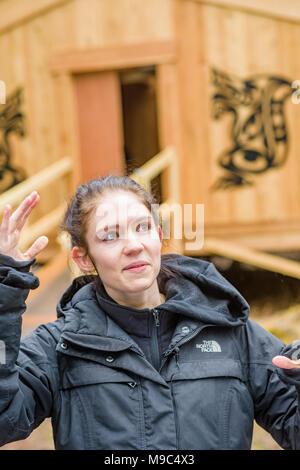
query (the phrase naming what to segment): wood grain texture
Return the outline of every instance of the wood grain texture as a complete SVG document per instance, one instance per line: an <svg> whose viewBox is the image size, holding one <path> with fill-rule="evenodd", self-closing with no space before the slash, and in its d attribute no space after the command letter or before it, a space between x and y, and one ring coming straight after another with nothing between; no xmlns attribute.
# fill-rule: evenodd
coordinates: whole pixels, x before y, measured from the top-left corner
<svg viewBox="0 0 300 470"><path fill-rule="evenodd" d="M116 72L112 71L104 72L84 74L79 74L74 77L74 84L77 100L78 132L80 151L80 173L82 182L87 182L91 180L110 173L121 176L124 172L123 140L122 119L120 91L118 76Z"/></svg>
<svg viewBox="0 0 300 470"><path fill-rule="evenodd" d="M289 134L288 158L284 166L257 176L252 186L232 188L226 191L213 191L213 184L223 173L217 162L219 154L231 145L231 120L229 115L218 121L212 118L212 92L211 68L214 67L243 80L260 74L286 76L291 81L300 79L300 64L297 59L300 53L300 8L298 0L283 2L279 0L96 0L25 0L3 0L0 4L0 79L6 83L8 95L18 86L24 87L23 111L26 117L26 135L23 140L13 136L11 143L16 164L22 164L30 177L65 155L71 155L74 161L73 188L81 179L79 125L73 76L77 73L99 73L149 65L156 66L157 88L157 101L160 147L174 146L179 157L180 195L181 204L205 204L205 223L208 231L213 234L216 227L235 236L235 229L241 228L240 237L246 237L245 226L259 245L260 233L272 235L272 231L289 234L289 246L296 244L297 224L300 220L300 170L298 129L300 124L300 106L294 105L290 100L286 102L285 111ZM38 218L54 209L62 199L65 189L63 181L45 192L36 213ZM272 241L272 247L276 245L277 235Z"/></svg>
<svg viewBox="0 0 300 470"><path fill-rule="evenodd" d="M57 8L73 0L24 0L3 0L0 4L0 35L8 30L28 21L47 12L52 9Z"/></svg>
<svg viewBox="0 0 300 470"><path fill-rule="evenodd" d="M155 64L174 62L176 57L176 46L174 41L153 41L145 43L137 43L128 45L120 43L114 46L96 47L92 47L73 50L68 50L54 53L50 59L50 67L53 72L64 72L75 73L90 72L98 70L108 70L139 67Z"/></svg>
<svg viewBox="0 0 300 470"><path fill-rule="evenodd" d="M176 35L179 53L178 68L178 84L180 104L180 126L183 141L181 156L182 166L181 183L185 201L194 204L202 202L205 206L205 225L208 231L218 225L233 231L237 227L247 224L257 226L261 224L269 227L270 232L277 223L284 232L284 225L292 220L299 221L300 213L299 176L300 176L298 143L296 126L300 125L300 108L292 103L291 99L286 100L285 113L288 130L289 145L287 160L282 167L270 170L255 177L252 186L237 187L226 190L214 191L213 185L223 172L217 162L218 156L231 145L231 126L233 118L228 115L217 121L212 117L212 99L213 89L210 70L214 67L232 76L243 80L260 75L284 77L291 81L300 76L300 68L295 58L300 45L296 38L300 31L300 24L254 14L238 8L223 8L215 2L206 2L190 0L176 0L175 5L175 15Z"/></svg>
<svg viewBox="0 0 300 470"><path fill-rule="evenodd" d="M255 15L260 15L282 20L296 22L300 22L300 5L298 0L291 0L284 2L281 0L214 0L188 0L209 5L223 7L231 10L236 9Z"/></svg>

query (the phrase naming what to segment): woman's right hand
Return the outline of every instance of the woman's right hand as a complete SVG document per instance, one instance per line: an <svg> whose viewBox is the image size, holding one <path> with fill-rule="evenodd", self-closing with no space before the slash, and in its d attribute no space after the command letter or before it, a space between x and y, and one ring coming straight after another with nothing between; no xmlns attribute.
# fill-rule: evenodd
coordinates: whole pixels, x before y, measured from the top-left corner
<svg viewBox="0 0 300 470"><path fill-rule="evenodd" d="M0 254L9 256L18 261L28 261L33 258L43 250L48 243L48 239L46 236L42 236L37 239L25 253L21 252L18 246L21 231L28 217L38 202L40 198L37 192L35 191L23 200L23 201L13 213L10 205L6 206L4 211L3 218L0 230Z"/></svg>

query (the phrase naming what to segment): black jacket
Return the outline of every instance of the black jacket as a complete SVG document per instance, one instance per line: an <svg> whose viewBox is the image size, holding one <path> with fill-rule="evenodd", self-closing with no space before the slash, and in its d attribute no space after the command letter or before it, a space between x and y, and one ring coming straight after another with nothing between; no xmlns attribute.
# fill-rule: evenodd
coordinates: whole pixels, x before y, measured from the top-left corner
<svg viewBox="0 0 300 470"><path fill-rule="evenodd" d="M21 341L21 315L24 311L28 289L37 287L38 279L27 270L31 263L18 263L8 257L0 256L0 339L2 346L0 361L0 444L24 438L47 417L52 418L55 447L59 449L103 449L110 450L127 449L249 449L251 445L253 420L270 432L281 447L288 449L300 449L297 373L281 374L272 364L271 359L285 349L283 343L248 318L249 308L245 300L216 270L212 264L192 258L174 255L172 260L164 262L178 269L182 276L176 279L159 279L160 287L166 296L166 302L152 310L134 311L118 304L104 294L94 276L75 279L57 305L58 320L40 326ZM143 323L140 334L134 322L139 313ZM161 319L159 326L152 320ZM130 319L125 324L123 315Z"/></svg>

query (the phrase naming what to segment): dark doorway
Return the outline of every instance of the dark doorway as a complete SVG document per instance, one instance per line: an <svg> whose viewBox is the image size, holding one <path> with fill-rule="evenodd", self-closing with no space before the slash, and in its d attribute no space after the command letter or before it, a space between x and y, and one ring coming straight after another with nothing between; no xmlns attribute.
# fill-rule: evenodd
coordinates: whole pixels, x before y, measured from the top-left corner
<svg viewBox="0 0 300 470"><path fill-rule="evenodd" d="M119 73L121 88L123 119L123 125L124 137L123 135L126 172L127 175L131 174L135 169L140 167L160 151L158 130L157 107L156 80L155 66L146 67L124 70ZM152 182L151 189L159 204L161 201L161 179L159 175Z"/></svg>

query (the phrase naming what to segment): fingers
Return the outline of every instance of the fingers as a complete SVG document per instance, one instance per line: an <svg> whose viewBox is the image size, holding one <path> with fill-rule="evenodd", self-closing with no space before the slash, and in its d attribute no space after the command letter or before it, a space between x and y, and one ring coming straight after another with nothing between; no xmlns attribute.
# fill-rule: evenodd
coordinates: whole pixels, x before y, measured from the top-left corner
<svg viewBox="0 0 300 470"><path fill-rule="evenodd" d="M35 257L47 246L48 242L48 238L46 236L42 236L38 238L24 254L24 257L29 260Z"/></svg>
<svg viewBox="0 0 300 470"><path fill-rule="evenodd" d="M0 235L2 242L7 242L8 238L9 230L9 223L11 211L11 209L10 205L7 205L5 208L3 216L3 218L1 226Z"/></svg>
<svg viewBox="0 0 300 470"><path fill-rule="evenodd" d="M27 219L31 212L38 202L40 197L38 193L35 191L26 197L12 215L10 219L10 231L18 230L20 231L23 227Z"/></svg>
<svg viewBox="0 0 300 470"><path fill-rule="evenodd" d="M10 234L12 234L16 231L20 232L26 221L29 215L38 202L40 197L36 191L35 191L25 198L16 210L12 213L11 205L7 205L4 210L2 222L0 232L0 237L2 242L6 242Z"/></svg>
<svg viewBox="0 0 300 470"><path fill-rule="evenodd" d="M28 217L38 202L40 198L38 193L35 191L25 198L15 211L11 214L12 210L10 205L7 205L4 210L2 223L0 229L0 252L19 260L30 260L39 254L48 244L48 239L46 236L42 236L37 239L27 251L26 253L22 254L18 247L20 232L24 225Z"/></svg>
<svg viewBox="0 0 300 470"><path fill-rule="evenodd" d="M300 360L292 360L285 356L275 356L272 360L273 364L277 366L278 367L285 369L291 369L300 368Z"/></svg>

